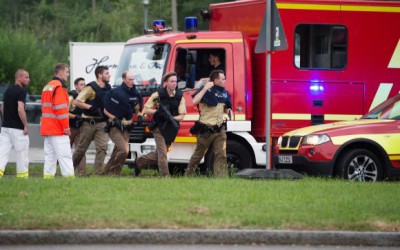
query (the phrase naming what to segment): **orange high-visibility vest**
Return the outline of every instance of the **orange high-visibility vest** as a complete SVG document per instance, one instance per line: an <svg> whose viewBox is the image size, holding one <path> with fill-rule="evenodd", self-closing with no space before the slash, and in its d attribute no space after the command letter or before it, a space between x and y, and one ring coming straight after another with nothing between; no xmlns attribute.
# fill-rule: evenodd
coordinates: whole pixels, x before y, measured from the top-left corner
<svg viewBox="0 0 400 250"><path fill-rule="evenodd" d="M64 135L64 129L69 128L69 109L68 111L69 101L68 94L65 88L62 87L62 83L58 80L52 80L45 86L42 92L42 110L41 131L41 135L44 136Z"/></svg>

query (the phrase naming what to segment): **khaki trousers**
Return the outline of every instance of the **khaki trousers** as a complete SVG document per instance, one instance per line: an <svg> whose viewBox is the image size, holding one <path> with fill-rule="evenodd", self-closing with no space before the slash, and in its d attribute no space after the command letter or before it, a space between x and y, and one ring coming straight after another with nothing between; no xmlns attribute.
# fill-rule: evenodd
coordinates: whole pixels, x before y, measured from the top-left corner
<svg viewBox="0 0 400 250"><path fill-rule="evenodd" d="M80 140L80 128L71 127L70 129L71 131L70 141L71 149L73 145L76 150L78 144ZM81 161L75 169L77 175L85 175L86 173L86 157L84 154Z"/></svg>
<svg viewBox="0 0 400 250"><path fill-rule="evenodd" d="M136 166L140 169L146 166L158 166L160 175L161 176L163 177L170 176L168 165L167 156L167 151L168 149L166 144L164 138L159 130L157 129L158 128L154 129L153 134L155 140L156 146L156 151L140 157L136 160Z"/></svg>
<svg viewBox="0 0 400 250"><path fill-rule="evenodd" d="M214 153L213 173L215 177L224 177L228 176L228 171L226 159L226 132L223 127L220 132L216 133L210 133L208 132L197 135L197 139L196 148L190 160L185 173L186 176L193 176L201 160L204 156L210 146L212 146Z"/></svg>
<svg viewBox="0 0 400 250"><path fill-rule="evenodd" d="M129 137L130 131L126 131L122 132L117 128L116 127L112 127L109 134L110 139L112 140L114 144L114 148L112 152L111 156L103 171L103 174L118 175L120 175L123 166L126 160L127 156L129 152Z"/></svg>
<svg viewBox="0 0 400 250"><path fill-rule="evenodd" d="M107 145L109 138L108 134L104 132L104 127L106 126L106 122L99 122L92 125L85 121L81 127L80 140L77 146L73 155L73 163L75 168L77 168L85 155L90 143L94 140L95 144L96 152L94 167L94 175L101 175L102 171L107 149Z"/></svg>

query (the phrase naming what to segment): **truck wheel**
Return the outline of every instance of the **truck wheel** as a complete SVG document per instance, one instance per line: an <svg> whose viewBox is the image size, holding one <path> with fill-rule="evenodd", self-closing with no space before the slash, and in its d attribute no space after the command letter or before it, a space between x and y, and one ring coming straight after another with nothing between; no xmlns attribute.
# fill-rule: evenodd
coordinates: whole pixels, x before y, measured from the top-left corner
<svg viewBox="0 0 400 250"><path fill-rule="evenodd" d="M254 164L251 154L247 148L239 142L235 141L227 140L227 156L228 172L230 176L241 170L245 168L252 168ZM211 147L206 153L204 163L201 167L201 174L211 175L213 172L214 153Z"/></svg>
<svg viewBox="0 0 400 250"><path fill-rule="evenodd" d="M345 153L338 163L338 165L341 177L348 180L357 181L369 181L373 182L382 180L383 176L382 164L381 163L376 155L370 151L365 149L352 149Z"/></svg>

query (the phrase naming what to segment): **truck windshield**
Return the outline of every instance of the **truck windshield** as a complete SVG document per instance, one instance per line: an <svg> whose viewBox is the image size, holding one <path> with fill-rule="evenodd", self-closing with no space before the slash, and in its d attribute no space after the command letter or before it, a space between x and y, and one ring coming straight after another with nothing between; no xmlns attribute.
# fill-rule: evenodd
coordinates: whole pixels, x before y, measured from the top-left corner
<svg viewBox="0 0 400 250"><path fill-rule="evenodd" d="M115 85L120 85L122 82L122 75L124 71L129 70L134 73L135 80L135 84L143 96L151 95L162 82L162 78L165 68L170 49L169 44L159 43L152 43L148 44L142 44L126 45L123 51L115 78Z"/></svg>

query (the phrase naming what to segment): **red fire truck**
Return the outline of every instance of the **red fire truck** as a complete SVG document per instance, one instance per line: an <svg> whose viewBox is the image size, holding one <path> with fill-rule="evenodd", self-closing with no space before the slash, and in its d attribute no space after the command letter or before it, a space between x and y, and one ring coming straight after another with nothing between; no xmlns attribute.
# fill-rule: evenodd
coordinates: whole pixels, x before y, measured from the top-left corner
<svg viewBox="0 0 400 250"><path fill-rule="evenodd" d="M177 138L168 155L169 163L187 163L194 151L196 138L189 133L189 129L198 118L199 114L196 106L192 104L192 95L199 85L199 80L207 76L209 53L216 52L221 55L225 66L228 91L232 94L234 117L228 124L228 136L227 147L228 161L233 168L240 169L266 165L266 115L271 115L271 136L274 140L284 133L297 128L341 120L354 120L400 90L400 2L388 1L350 0L346 1L332 0L277 0L277 5L287 39L288 50L273 53L271 57L271 114L266 114L266 54L256 54L254 51L266 8L265 0L249 0L215 4L211 4L208 9L201 12L202 18L209 21L209 31L198 31L192 26L181 32L172 32L167 29L157 25L152 33L131 39L125 44L116 78L117 85L122 81L120 77L125 70L132 70L135 75L136 84L144 96L148 96L155 91L161 82L162 75L169 71L176 71L183 87L188 112L183 122ZM130 144L130 154L126 162L134 162L137 157L155 149L155 142L143 127L138 127L131 133ZM211 149L205 157L203 169L208 169L213 156ZM190 25L191 19L186 19Z"/></svg>

